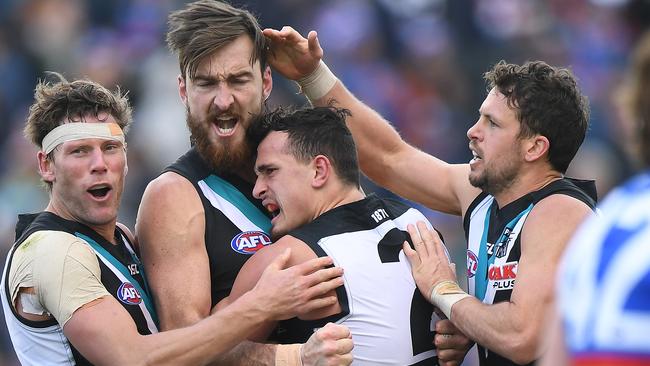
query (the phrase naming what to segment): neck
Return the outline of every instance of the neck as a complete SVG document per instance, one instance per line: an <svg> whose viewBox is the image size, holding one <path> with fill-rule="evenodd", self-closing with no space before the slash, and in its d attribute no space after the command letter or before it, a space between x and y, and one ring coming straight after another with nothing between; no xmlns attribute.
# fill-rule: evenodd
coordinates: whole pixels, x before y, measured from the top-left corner
<svg viewBox="0 0 650 366"><path fill-rule="evenodd" d="M88 223L81 220L68 213L68 211L57 206L54 202L50 201L45 211L50 212L62 218L67 220L72 221L83 224L87 226L96 232L105 239L112 244L116 244L115 237L115 229L117 220L116 218L110 222L105 224L97 225Z"/></svg>
<svg viewBox="0 0 650 366"><path fill-rule="evenodd" d="M332 194L324 195L328 198L325 202L319 203L313 219L315 219L324 213L333 209L340 206L361 200L361 199L365 198L365 194L358 188L354 186L346 186L343 188L339 187L331 192Z"/></svg>
<svg viewBox="0 0 650 366"><path fill-rule="evenodd" d="M562 178L562 174L553 170L548 170L540 173L532 172L518 176L512 184L501 192L494 194L493 195L499 207L503 207L529 193L539 190L552 182Z"/></svg>

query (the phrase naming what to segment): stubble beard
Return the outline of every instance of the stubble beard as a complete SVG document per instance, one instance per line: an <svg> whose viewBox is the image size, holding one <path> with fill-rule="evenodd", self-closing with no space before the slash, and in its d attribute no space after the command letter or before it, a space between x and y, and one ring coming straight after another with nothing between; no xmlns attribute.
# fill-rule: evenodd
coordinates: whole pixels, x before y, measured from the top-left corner
<svg viewBox="0 0 650 366"><path fill-rule="evenodd" d="M470 174L469 179L470 184L493 196L502 193L513 185L519 173L521 165L515 162L510 161L505 163L506 165L500 169L490 168L486 165L481 175L475 176Z"/></svg>

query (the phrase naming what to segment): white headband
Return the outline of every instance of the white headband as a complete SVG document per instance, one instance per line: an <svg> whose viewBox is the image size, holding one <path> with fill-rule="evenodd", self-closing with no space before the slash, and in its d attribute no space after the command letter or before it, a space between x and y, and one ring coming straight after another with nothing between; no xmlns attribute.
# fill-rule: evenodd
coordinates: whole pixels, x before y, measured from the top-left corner
<svg viewBox="0 0 650 366"><path fill-rule="evenodd" d="M74 122L70 123L65 123L51 130L44 138L42 142L42 149L47 155L60 144L65 142L83 139L94 138L119 141L124 144L125 142L124 133L118 124L114 123L97 123Z"/></svg>

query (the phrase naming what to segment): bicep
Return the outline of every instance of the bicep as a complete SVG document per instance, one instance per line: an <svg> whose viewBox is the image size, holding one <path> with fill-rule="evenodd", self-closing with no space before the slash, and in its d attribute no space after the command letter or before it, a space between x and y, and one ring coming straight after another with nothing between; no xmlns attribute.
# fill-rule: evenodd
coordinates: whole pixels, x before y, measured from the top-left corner
<svg viewBox="0 0 650 366"><path fill-rule="evenodd" d="M134 359L137 353L132 350L137 347L137 339L139 335L132 319L123 307L112 296L106 296L87 304L76 310L63 329L65 336L78 351L93 364L100 365L112 365L130 362L137 364Z"/></svg>
<svg viewBox="0 0 650 366"><path fill-rule="evenodd" d="M211 302L209 261L204 241L205 225L204 211L200 199L191 183L184 179L171 182L152 181L145 191L138 214L136 231L145 269L156 303L162 330L173 329L193 324L209 315Z"/></svg>

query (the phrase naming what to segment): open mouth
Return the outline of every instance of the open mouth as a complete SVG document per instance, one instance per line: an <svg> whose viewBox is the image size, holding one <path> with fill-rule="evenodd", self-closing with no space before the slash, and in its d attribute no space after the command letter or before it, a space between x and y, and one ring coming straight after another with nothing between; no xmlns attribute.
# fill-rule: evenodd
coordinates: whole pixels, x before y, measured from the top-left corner
<svg viewBox="0 0 650 366"><path fill-rule="evenodd" d="M111 190L111 186L104 184L100 185L94 186L87 190L93 197L98 198L102 198L106 197Z"/></svg>
<svg viewBox="0 0 650 366"><path fill-rule="evenodd" d="M278 205L270 203L271 204L266 204L265 207L269 213L270 213L272 218L274 218L278 216L281 210L280 209Z"/></svg>
<svg viewBox="0 0 650 366"><path fill-rule="evenodd" d="M223 136L229 136L233 134L236 128L238 120L235 116L220 116L215 119L215 124L218 135Z"/></svg>

